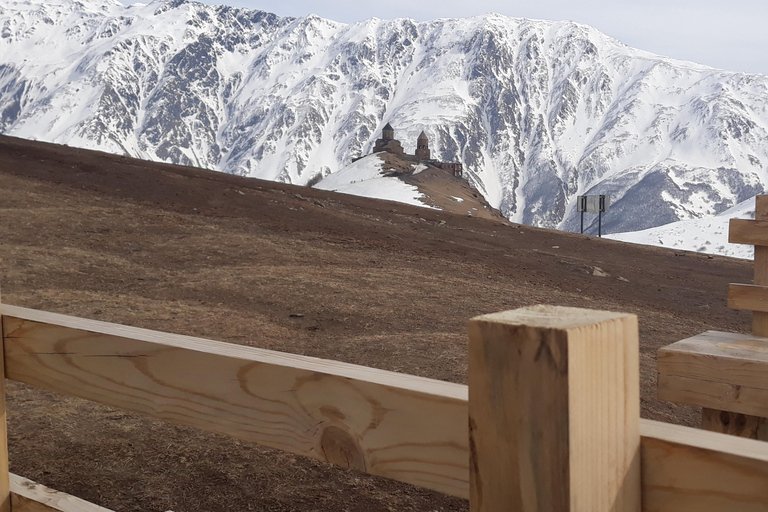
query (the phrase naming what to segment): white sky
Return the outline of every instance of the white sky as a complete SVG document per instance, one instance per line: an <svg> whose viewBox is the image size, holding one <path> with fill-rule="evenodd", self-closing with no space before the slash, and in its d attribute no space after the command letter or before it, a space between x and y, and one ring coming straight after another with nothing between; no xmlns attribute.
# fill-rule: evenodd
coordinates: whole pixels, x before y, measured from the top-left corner
<svg viewBox="0 0 768 512"><path fill-rule="evenodd" d="M553 20L571 20L587 24L631 46L663 55L729 70L768 74L768 0L492 0L459 0L421 1L407 0L341 1L319 0L204 0L205 3L234 5L273 12L282 16L304 16L311 13L340 22L353 22L375 17L386 19L409 17L421 21L443 17L466 17L494 12L511 16Z"/></svg>

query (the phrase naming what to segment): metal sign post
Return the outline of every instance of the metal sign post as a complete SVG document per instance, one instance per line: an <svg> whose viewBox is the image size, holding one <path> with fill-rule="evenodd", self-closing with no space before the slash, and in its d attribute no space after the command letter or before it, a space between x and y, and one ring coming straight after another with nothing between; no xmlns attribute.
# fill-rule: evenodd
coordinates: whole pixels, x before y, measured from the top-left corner
<svg viewBox="0 0 768 512"><path fill-rule="evenodd" d="M584 229L584 212L598 213L598 236L601 237L602 213L609 211L610 195L582 195L577 197L577 210L581 215L581 232L583 235Z"/></svg>
<svg viewBox="0 0 768 512"><path fill-rule="evenodd" d="M587 196L577 196L577 211L580 212L581 220L581 235L584 231L584 213L587 208Z"/></svg>

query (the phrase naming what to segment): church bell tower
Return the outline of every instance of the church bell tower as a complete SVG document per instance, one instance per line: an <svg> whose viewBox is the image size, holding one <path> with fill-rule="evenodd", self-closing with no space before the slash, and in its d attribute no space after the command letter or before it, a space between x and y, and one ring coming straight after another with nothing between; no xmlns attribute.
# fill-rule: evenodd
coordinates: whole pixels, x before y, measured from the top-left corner
<svg viewBox="0 0 768 512"><path fill-rule="evenodd" d="M418 160L422 161L426 160L430 160L430 152L428 138L423 130L417 138L417 148L415 154Z"/></svg>

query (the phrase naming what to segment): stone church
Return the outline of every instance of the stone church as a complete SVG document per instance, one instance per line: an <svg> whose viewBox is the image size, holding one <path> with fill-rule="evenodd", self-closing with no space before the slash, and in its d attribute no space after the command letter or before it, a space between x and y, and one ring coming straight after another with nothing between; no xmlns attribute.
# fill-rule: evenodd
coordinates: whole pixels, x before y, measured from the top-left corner
<svg viewBox="0 0 768 512"><path fill-rule="evenodd" d="M444 162L431 159L428 138L423 130L418 137L415 153L416 154L412 155L405 153L400 142L394 138L394 130L388 122L382 130L382 137L377 140L373 149L373 153L386 152L391 153L405 160L414 162L425 163L450 172L453 176L462 177L463 167L461 163Z"/></svg>

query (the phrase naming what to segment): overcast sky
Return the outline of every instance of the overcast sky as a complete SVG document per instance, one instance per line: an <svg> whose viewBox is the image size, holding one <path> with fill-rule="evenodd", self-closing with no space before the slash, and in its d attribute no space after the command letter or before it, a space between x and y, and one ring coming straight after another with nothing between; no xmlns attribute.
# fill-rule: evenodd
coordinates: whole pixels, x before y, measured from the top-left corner
<svg viewBox="0 0 768 512"><path fill-rule="evenodd" d="M593 26L605 33L631 46L668 56L729 70L768 74L768 1L763 0L474 0L416 1L412 0L342 1L320 0L205 0L205 3L235 5L269 11L284 16L303 16L312 13L340 22L353 22L375 17L386 19L409 17L421 21L443 17L466 17L493 12L512 16L553 20L573 20Z"/></svg>

